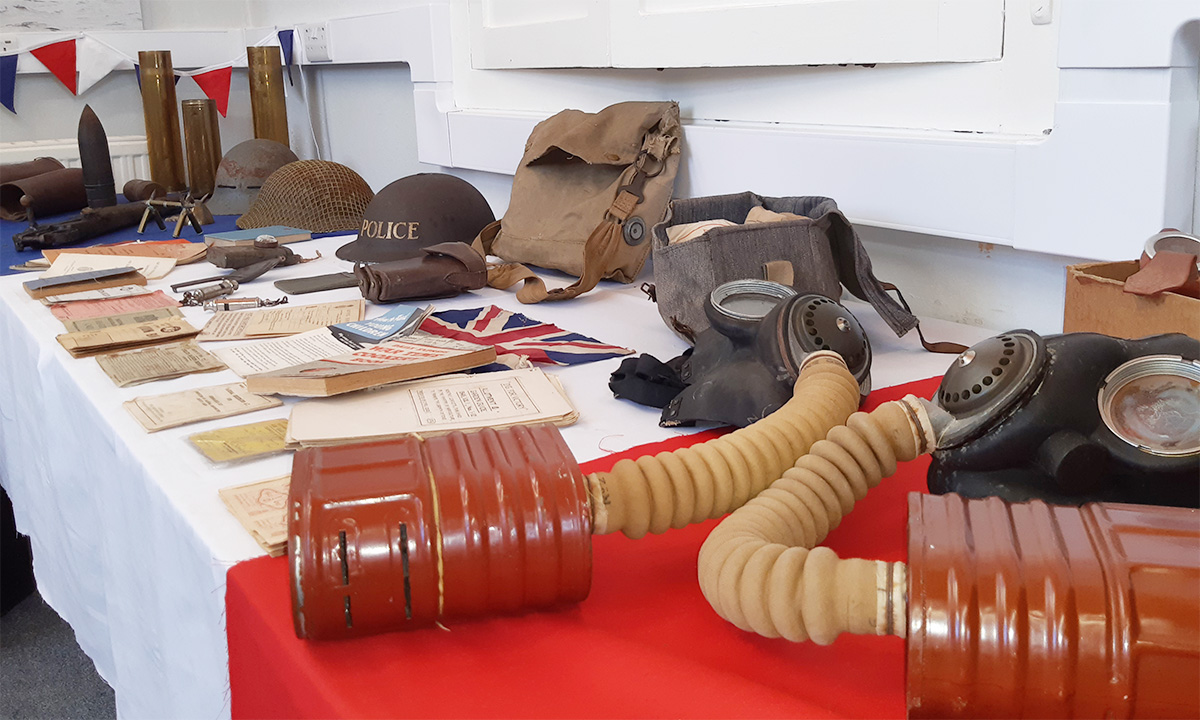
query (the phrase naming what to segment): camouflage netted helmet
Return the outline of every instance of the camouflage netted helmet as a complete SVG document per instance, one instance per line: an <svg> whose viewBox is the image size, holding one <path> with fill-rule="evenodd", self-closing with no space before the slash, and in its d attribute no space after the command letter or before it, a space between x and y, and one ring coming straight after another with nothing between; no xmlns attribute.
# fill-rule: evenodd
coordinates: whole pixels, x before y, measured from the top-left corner
<svg viewBox="0 0 1200 720"><path fill-rule="evenodd" d="M368 184L353 170L336 162L317 160L302 160L285 165L269 177L249 211L237 220L238 227L244 229L283 225L319 232L353 231L359 229L366 207L375 196Z"/></svg>
<svg viewBox="0 0 1200 720"><path fill-rule="evenodd" d="M300 159L286 145L272 140L254 139L240 143L229 150L222 159L216 171L214 192L206 204L211 213L221 215L241 215L248 211L267 178L282 166Z"/></svg>
<svg viewBox="0 0 1200 720"><path fill-rule="evenodd" d="M480 192L468 182L452 175L423 172L394 181L380 191L365 210L356 240L338 249L337 256L342 259L358 262L389 262L423 255L423 248L447 242L471 243L477 234L495 218L490 206Z"/></svg>

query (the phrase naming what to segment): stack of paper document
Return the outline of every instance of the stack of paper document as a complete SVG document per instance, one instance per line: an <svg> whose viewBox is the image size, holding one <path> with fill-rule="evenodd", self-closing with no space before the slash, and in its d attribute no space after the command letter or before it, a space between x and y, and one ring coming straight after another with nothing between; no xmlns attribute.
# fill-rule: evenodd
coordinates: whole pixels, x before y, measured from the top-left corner
<svg viewBox="0 0 1200 720"><path fill-rule="evenodd" d="M338 397L303 401L292 407L287 438L290 445L319 446L392 438L408 435L432 436L452 432L548 422L561 426L572 424L579 417L558 381L537 368L448 376L408 382Z"/></svg>
<svg viewBox="0 0 1200 720"><path fill-rule="evenodd" d="M264 481L221 489L219 495L228 509L264 550L272 557L281 556L286 551L287 537L286 511L290 482L290 475Z"/></svg>

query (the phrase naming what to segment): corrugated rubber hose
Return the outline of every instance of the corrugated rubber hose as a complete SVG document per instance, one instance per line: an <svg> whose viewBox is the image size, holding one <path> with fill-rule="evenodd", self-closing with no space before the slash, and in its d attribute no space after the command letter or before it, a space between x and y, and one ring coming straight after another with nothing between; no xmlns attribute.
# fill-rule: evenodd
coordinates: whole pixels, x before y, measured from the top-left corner
<svg viewBox="0 0 1200 720"><path fill-rule="evenodd" d="M593 534L603 534L620 531L632 539L644 536L647 532L658 533L723 515L739 507L766 488L833 427L841 423L859 406L859 386L838 355L824 351L809 355L801 367L792 398L777 411L747 427L699 445L634 460L620 460L610 471L587 476L593 516Z"/></svg>
<svg viewBox="0 0 1200 720"><path fill-rule="evenodd" d="M870 413L855 412L845 424L832 429L775 482L719 524L700 549L698 574L702 592L718 614L742 629L770 637L829 644L842 632L903 636L906 628L906 574L904 564L840 558L831 550L817 546L867 492L896 471L896 462L910 460L933 449L933 433L922 400L909 396L900 401L886 403Z"/></svg>

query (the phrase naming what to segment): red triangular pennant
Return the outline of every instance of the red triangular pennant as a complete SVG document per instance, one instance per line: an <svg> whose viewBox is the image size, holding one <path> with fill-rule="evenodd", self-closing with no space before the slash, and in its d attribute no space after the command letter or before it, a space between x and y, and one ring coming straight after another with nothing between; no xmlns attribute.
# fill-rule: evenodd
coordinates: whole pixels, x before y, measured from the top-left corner
<svg viewBox="0 0 1200 720"><path fill-rule="evenodd" d="M218 110L222 117L226 116L230 91L231 82L232 66L209 71L201 74L193 75L192 78L203 91L207 97L214 100Z"/></svg>
<svg viewBox="0 0 1200 720"><path fill-rule="evenodd" d="M74 38L40 47L29 51L33 55L75 95L77 86L76 65L76 42Z"/></svg>

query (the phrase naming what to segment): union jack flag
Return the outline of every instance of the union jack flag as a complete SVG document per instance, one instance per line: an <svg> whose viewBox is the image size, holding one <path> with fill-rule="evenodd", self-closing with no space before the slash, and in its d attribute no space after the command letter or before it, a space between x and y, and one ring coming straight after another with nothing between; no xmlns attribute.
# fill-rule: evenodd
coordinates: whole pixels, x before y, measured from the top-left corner
<svg viewBox="0 0 1200 720"><path fill-rule="evenodd" d="M421 324L421 329L427 332L449 338L495 346L497 353L521 355L536 363L563 365L581 364L631 354L633 350L603 343L586 336L561 329L554 325L537 321L522 314L507 311L495 306L462 310L449 310L433 313Z"/></svg>

